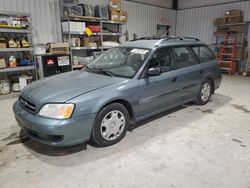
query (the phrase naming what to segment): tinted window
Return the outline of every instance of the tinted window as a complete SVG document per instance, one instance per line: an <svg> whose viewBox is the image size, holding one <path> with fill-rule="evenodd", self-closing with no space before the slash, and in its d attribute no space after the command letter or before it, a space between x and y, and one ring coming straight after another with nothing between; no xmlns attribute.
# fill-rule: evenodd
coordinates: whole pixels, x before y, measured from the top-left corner
<svg viewBox="0 0 250 188"><path fill-rule="evenodd" d="M206 46L195 46L197 47L192 47L192 49L193 49L195 53L198 57L200 61L206 61L215 59L215 57L211 50Z"/></svg>
<svg viewBox="0 0 250 188"><path fill-rule="evenodd" d="M191 66L197 64L197 62L194 56L194 55L188 47L174 47L174 51L176 56L177 63L176 61L176 68L179 69Z"/></svg>
<svg viewBox="0 0 250 188"><path fill-rule="evenodd" d="M154 67L159 67L162 73L167 72L173 69L173 54L171 48L161 48L160 50L159 48L153 56L152 60L151 60L149 68Z"/></svg>

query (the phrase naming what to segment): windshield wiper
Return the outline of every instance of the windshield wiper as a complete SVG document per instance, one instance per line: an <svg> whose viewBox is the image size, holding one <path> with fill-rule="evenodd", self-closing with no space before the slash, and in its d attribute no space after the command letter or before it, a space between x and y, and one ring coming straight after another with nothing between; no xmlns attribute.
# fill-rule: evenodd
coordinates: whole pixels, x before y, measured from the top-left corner
<svg viewBox="0 0 250 188"><path fill-rule="evenodd" d="M86 69L91 72L94 72L94 70L86 65L85 68Z"/></svg>
<svg viewBox="0 0 250 188"><path fill-rule="evenodd" d="M99 68L94 68L91 70L97 71L97 73L104 74L112 77L115 75L110 71L105 69Z"/></svg>

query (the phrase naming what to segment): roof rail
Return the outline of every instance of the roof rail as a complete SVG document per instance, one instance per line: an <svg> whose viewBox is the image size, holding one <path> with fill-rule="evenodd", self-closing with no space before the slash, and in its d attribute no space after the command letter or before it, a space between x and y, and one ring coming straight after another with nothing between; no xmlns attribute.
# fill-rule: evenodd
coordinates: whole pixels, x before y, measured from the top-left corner
<svg viewBox="0 0 250 188"><path fill-rule="evenodd" d="M146 36L148 37L143 37L135 39L129 40L129 42L141 40L160 40L161 38L162 37L154 36Z"/></svg>
<svg viewBox="0 0 250 188"><path fill-rule="evenodd" d="M160 39L174 40L190 40L201 41L199 39L191 36L173 36L169 35L171 36L164 36Z"/></svg>
<svg viewBox="0 0 250 188"><path fill-rule="evenodd" d="M186 40L191 41L200 41L199 39L191 36L176 36L168 35L164 35L161 37L157 36L153 36L143 37L131 40L129 40L129 42L141 40L159 40L159 43L165 42L171 40L173 40L188 41Z"/></svg>

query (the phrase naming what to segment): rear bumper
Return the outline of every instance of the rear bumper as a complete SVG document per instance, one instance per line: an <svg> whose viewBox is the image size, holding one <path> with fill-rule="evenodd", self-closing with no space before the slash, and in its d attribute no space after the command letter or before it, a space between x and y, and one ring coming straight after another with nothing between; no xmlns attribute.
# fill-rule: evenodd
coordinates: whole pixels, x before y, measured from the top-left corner
<svg viewBox="0 0 250 188"><path fill-rule="evenodd" d="M222 76L220 75L215 79L214 80L214 90L218 89L220 87L222 80Z"/></svg>
<svg viewBox="0 0 250 188"><path fill-rule="evenodd" d="M47 118L32 114L23 109L19 104L18 100L13 107L14 114L19 126L26 131L29 136L33 139L45 144L55 146L67 146L74 145L86 142L90 139L91 132L95 117L96 114L92 114L81 117L73 118L62 120Z"/></svg>

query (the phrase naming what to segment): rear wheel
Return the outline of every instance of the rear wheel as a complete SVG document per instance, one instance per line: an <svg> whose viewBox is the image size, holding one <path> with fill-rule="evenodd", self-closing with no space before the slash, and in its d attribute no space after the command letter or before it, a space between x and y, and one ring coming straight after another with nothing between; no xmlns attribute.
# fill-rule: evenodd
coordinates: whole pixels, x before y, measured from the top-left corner
<svg viewBox="0 0 250 188"><path fill-rule="evenodd" d="M120 141L126 134L130 122L130 118L129 114L127 110L122 104L118 103L113 103L103 108L98 114L95 120L94 125L92 132L92 139L97 145L102 147L112 145Z"/></svg>
<svg viewBox="0 0 250 188"><path fill-rule="evenodd" d="M210 80L206 79L201 85L199 92L197 96L196 103L200 105L204 105L204 104L208 103L209 100L211 96L212 92L212 85Z"/></svg>

